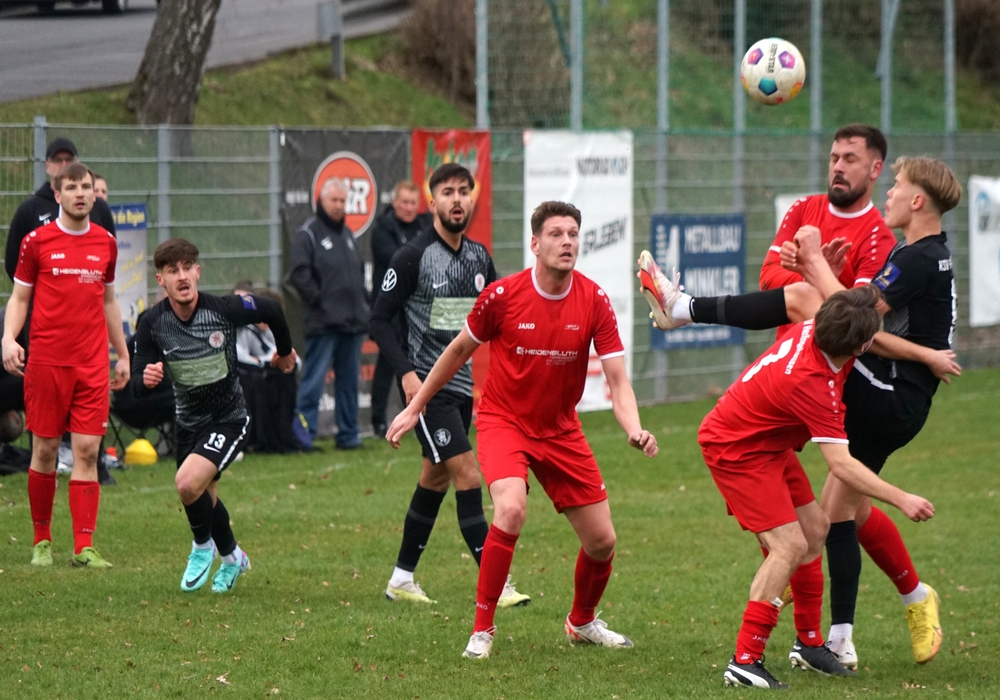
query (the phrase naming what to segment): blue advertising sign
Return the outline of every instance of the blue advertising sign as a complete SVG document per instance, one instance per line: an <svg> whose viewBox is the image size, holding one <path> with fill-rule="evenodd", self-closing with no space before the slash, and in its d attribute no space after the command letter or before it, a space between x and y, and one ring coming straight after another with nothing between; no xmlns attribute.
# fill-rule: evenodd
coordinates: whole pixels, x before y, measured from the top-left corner
<svg viewBox="0 0 1000 700"><path fill-rule="evenodd" d="M115 289L121 311L126 338L134 333L138 315L146 308L147 294L147 212L145 202L135 204L115 204L110 207L115 222L118 251L118 256L115 275Z"/></svg>
<svg viewBox="0 0 1000 700"><path fill-rule="evenodd" d="M687 293L699 297L743 294L744 284L746 248L745 237L745 216L741 214L728 215L653 215L651 223L652 253L658 266L668 275L676 268L680 271L682 284ZM690 324L665 333L654 328L651 332L651 349L656 350L687 349L741 345L745 342L745 330L726 326L699 324Z"/></svg>

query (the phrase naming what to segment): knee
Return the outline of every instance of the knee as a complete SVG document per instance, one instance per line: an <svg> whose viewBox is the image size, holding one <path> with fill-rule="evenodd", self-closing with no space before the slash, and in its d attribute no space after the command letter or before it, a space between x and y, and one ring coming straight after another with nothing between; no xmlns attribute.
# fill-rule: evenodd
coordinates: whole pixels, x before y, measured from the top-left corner
<svg viewBox="0 0 1000 700"><path fill-rule="evenodd" d="M526 515L526 504L522 503L495 503L495 508L493 524L505 532L512 534L519 534L523 526Z"/></svg>
<svg viewBox="0 0 1000 700"><path fill-rule="evenodd" d="M203 490L200 486L196 479L191 478L191 476L182 472L178 472L175 478L175 482L178 494L183 504L187 505L192 503L200 497Z"/></svg>
<svg viewBox="0 0 1000 700"><path fill-rule="evenodd" d="M810 543L803 531L799 531L784 538L779 542L770 547L770 552L769 556L777 556L790 562L796 566L804 561L810 550Z"/></svg>
<svg viewBox="0 0 1000 700"><path fill-rule="evenodd" d="M52 463L57 459L59 447L59 441L44 441L36 438L33 447L34 454L41 463L46 464Z"/></svg>
<svg viewBox="0 0 1000 700"><path fill-rule="evenodd" d="M83 446L77 447L74 451L74 460L80 459L87 467L97 468L96 467L99 449L99 444L92 445L88 444Z"/></svg>
<svg viewBox="0 0 1000 700"><path fill-rule="evenodd" d="M584 550L590 558L600 561L605 561L612 556L616 545L616 535L613 529L601 533L596 537L583 544Z"/></svg>

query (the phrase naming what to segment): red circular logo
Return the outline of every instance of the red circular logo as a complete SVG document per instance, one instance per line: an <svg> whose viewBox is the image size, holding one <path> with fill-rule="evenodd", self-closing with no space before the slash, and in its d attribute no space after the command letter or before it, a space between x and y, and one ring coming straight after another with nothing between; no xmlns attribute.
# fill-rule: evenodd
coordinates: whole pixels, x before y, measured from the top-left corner
<svg viewBox="0 0 1000 700"><path fill-rule="evenodd" d="M371 170L365 160L353 152L341 151L328 156L318 168L314 177L312 187L312 205L314 212L317 200L324 184L333 177L344 182L347 191L345 223L356 238L364 233L371 224L375 216L377 204L377 186Z"/></svg>

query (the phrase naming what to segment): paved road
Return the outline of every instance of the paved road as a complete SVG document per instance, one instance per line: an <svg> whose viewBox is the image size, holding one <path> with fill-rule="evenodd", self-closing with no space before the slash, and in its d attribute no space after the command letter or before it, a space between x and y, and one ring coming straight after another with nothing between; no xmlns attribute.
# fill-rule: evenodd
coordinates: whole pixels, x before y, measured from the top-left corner
<svg viewBox="0 0 1000 700"><path fill-rule="evenodd" d="M128 10L120 16L103 15L98 4L81 7L61 1L52 15L41 16L31 7L7 9L0 16L0 103L64 90L71 91L130 82L138 70L157 11L155 0L130 0ZM209 67L239 63L258 59L276 52L317 42L317 0L223 0L218 16L213 42L208 58ZM345 21L345 34L349 37L384 31L400 20L404 13L396 10L373 17ZM0 123L3 111L0 105Z"/></svg>

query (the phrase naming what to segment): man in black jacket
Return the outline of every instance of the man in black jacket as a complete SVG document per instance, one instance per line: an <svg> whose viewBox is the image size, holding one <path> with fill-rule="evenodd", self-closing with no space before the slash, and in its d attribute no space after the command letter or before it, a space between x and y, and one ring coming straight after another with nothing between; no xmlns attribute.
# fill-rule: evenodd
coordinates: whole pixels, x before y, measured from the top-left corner
<svg viewBox="0 0 1000 700"><path fill-rule="evenodd" d="M7 275L12 281L17 264L21 244L24 237L41 226L46 225L58 217L60 208L50 182L63 167L78 160L78 152L73 142L66 138L60 137L53 140L47 147L45 165L46 173L49 179L35 193L20 204L11 222L7 239L4 259ZM105 200L96 200L89 219L113 234L116 233L113 216ZM26 339L27 326L24 331Z"/></svg>
<svg viewBox="0 0 1000 700"><path fill-rule="evenodd" d="M390 261L395 252L412 239L421 231L431 227L433 219L429 212L418 215L419 203L419 189L411 180L403 180L395 185L391 204L376 220L372 230L371 241L373 257L373 278L379 286L389 266ZM384 436L387 425L386 412L388 397L394 378L392 366L384 354L379 352L371 387L371 411L373 431L378 438ZM392 322L400 342L405 346L405 320L400 313ZM378 291L378 285L373 290L372 308L377 300Z"/></svg>
<svg viewBox="0 0 1000 700"><path fill-rule="evenodd" d="M303 328L306 339L304 370L298 394L297 416L293 424L296 436L308 448L317 433L318 409L326 374L332 364L335 375L335 418L337 427L336 446L341 449L355 449L361 445L358 427L358 393L361 347L368 326L369 294L365 286L364 263L352 232L345 224L346 189L343 181L332 177L324 183L317 204L316 215L306 221L292 240L290 282L300 296L304 307ZM305 421L308 435L302 428L299 416Z"/></svg>

